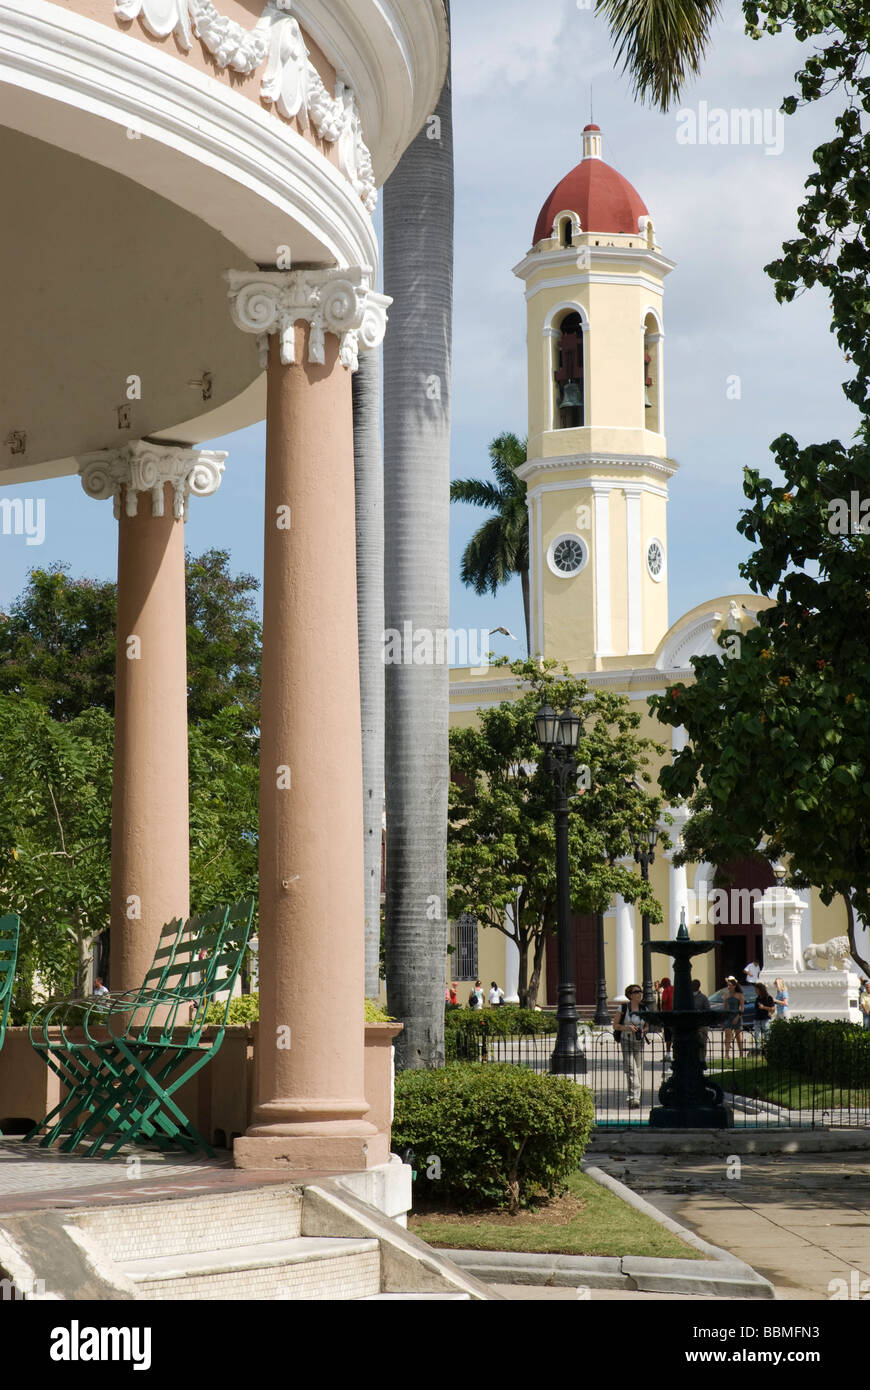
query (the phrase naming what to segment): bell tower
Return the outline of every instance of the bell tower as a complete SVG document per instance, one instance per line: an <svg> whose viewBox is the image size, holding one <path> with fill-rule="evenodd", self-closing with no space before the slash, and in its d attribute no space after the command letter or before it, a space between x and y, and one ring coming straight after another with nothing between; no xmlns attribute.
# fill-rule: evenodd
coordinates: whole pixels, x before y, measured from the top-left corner
<svg viewBox="0 0 870 1390"><path fill-rule="evenodd" d="M602 132L591 124L583 132L582 161L553 190L539 214L532 249L513 271L526 285L529 431L528 461L519 472L528 485L532 653L566 662L575 671L625 667L627 659L652 654L667 630L667 487L678 466L666 457L663 385L663 280L674 267L658 247L653 221L635 188L601 158Z"/></svg>

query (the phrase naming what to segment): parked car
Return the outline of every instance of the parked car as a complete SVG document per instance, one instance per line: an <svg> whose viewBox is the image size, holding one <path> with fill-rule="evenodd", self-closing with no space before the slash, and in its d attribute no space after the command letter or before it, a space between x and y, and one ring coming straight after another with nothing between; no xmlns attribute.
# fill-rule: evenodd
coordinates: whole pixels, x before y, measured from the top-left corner
<svg viewBox="0 0 870 1390"><path fill-rule="evenodd" d="M758 1017L755 1004L756 998L756 991L753 985L745 984L743 988L745 1003L743 1022L745 1028L752 1028L756 1022ZM709 996L709 1003L711 1008L723 1012L723 1023L717 1026L726 1026L724 1017L725 1007L724 1001L728 992L726 987Z"/></svg>

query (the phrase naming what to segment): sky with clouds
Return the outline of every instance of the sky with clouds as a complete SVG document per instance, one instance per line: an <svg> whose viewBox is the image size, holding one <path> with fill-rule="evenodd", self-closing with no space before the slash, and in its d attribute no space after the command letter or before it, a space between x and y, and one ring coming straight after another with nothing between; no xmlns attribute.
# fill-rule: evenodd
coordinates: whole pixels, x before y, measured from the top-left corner
<svg viewBox="0 0 870 1390"><path fill-rule="evenodd" d="M603 156L633 183L650 209L663 252L678 264L665 285L666 427L670 454L681 466L671 485L669 516L670 620L709 598L746 587L737 572L746 545L736 533L743 465L768 468L770 441L786 430L804 443L851 435L856 420L839 387L848 370L831 335L826 297L816 291L789 306L778 306L763 267L792 234L813 148L830 136L837 107L828 100L784 120L782 151L768 154L764 145L685 144L676 139L689 111L757 107L775 114L801 62L801 48L788 33L754 42L744 35L739 4L728 0L703 72L667 116L640 106L615 66L606 26L582 0L553 0L530 8L527 0L453 0L456 187L455 369L452 476L485 476L488 442L503 430L526 433L525 307L522 283L510 272L529 248L537 214L549 192L580 158L580 133L592 111L604 134ZM86 499L76 479L64 478L38 486L47 506L44 545L28 548L23 537L0 537L0 604L8 606L33 566L67 560L74 574L114 576L116 535L110 506ZM261 575L265 427L260 425L214 444L229 451L226 477L216 497L192 503L185 542L195 553L214 545L231 551L233 568ZM478 628L504 625L520 636L524 627L518 580L495 597L478 598L458 580L461 551L485 514L454 506L451 550L452 626ZM493 636L492 649L516 656L522 644ZM740 376L742 399L728 400L728 379Z"/></svg>

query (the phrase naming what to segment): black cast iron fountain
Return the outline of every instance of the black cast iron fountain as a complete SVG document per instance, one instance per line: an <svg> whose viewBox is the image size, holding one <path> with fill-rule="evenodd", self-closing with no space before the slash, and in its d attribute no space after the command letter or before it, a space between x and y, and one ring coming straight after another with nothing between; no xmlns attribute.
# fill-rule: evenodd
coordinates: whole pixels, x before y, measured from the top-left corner
<svg viewBox="0 0 870 1390"><path fill-rule="evenodd" d="M650 1111L650 1126L662 1128L733 1128L733 1109L723 1103L723 1088L704 1077L704 1053L698 1031L722 1021L722 1013L714 1010L696 1010L693 1005L692 974L692 957L710 952L720 943L714 940L694 941L690 939L683 909L678 934L674 940L650 942L653 951L670 955L674 962L674 998L672 1011L643 1011L643 1017L656 1026L668 1029L673 1035L673 1070L659 1089L660 1105Z"/></svg>

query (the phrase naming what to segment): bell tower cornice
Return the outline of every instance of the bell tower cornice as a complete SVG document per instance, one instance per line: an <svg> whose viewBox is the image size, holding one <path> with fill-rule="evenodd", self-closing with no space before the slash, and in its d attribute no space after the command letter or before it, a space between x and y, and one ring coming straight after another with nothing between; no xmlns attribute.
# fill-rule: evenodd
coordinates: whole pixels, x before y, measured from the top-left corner
<svg viewBox="0 0 870 1390"><path fill-rule="evenodd" d="M616 455L600 454L580 456L574 454L530 459L516 470L517 476L531 486L532 480L540 473L555 473L569 470L575 479L573 486L590 486L592 470L616 470L621 477L628 473L652 473L661 476L663 487L679 468L679 464L674 460L648 455ZM590 470L590 477L582 483L576 480L578 474L583 476L586 469ZM623 486L620 481L614 479L614 486Z"/></svg>
<svg viewBox="0 0 870 1390"><path fill-rule="evenodd" d="M660 251L643 245L639 237L624 239L626 243L633 241L634 245L620 243L603 245L595 245L595 234L583 235L579 244L568 248L557 245L531 250L511 271L516 277L526 282L532 280L537 272L559 270L570 276L570 283L580 285L594 282L611 269L614 263L626 263L640 270L650 271L663 279L676 267L676 263ZM527 297L538 291L534 289L527 291Z"/></svg>

